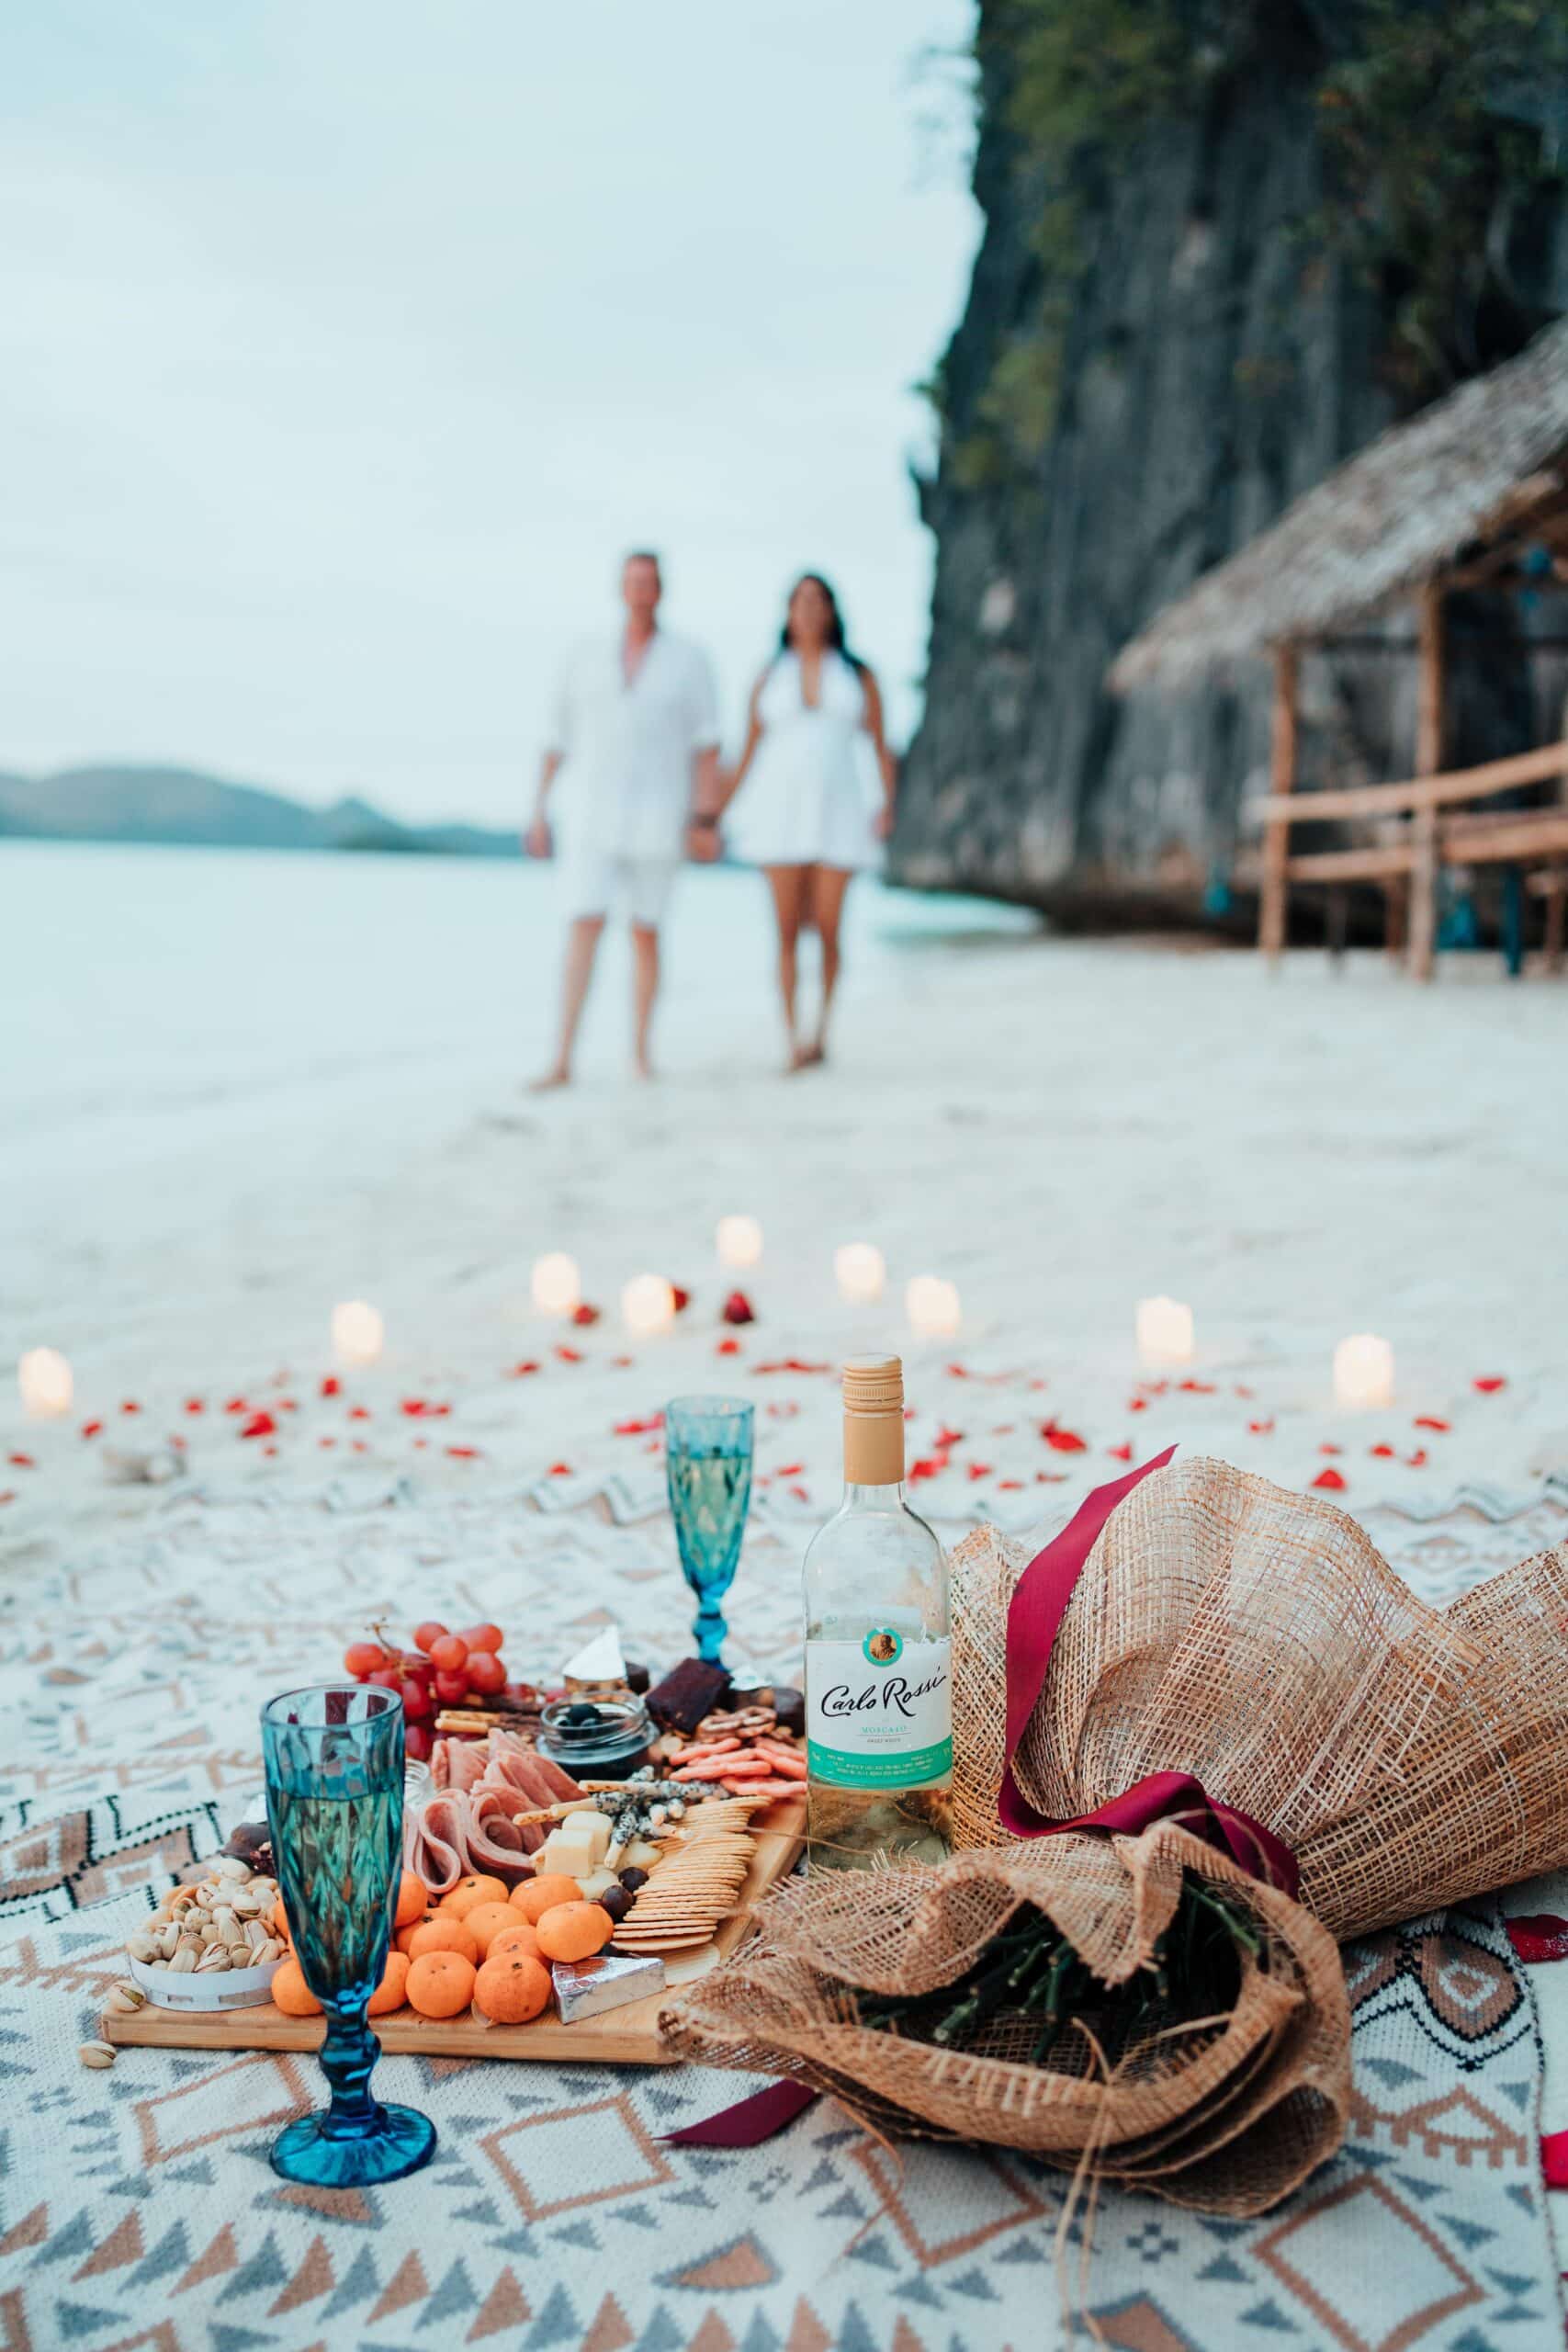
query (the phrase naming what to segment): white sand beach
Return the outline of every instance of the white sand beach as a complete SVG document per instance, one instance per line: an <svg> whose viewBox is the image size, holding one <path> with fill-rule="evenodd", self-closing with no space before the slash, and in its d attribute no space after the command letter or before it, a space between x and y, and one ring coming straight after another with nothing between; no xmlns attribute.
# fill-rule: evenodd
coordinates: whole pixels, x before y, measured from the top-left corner
<svg viewBox="0 0 1568 2352"><path fill-rule="evenodd" d="M831 1065L783 1080L760 882L742 872L690 876L677 919L658 1084L624 1079L625 972L614 953L600 978L579 1087L540 1099L524 1087L547 1053L557 928L546 874L423 861L287 859L39 848L7 854L23 883L10 950L20 1008L5 1114L6 1351L56 1345L76 1368L76 1407L63 1422L25 1423L8 1383L3 1434L39 1466L14 1472L0 1539L14 1554L105 1524L152 1498L103 1480L102 1450L177 1436L202 1480L305 1482L336 1467L315 1385L331 1369L328 1313L337 1299L368 1297L387 1317L385 1359L362 1375L361 1467L530 1479L564 1457L585 1475L627 1454L611 1429L717 1376L718 1304L739 1279L758 1311L742 1355L829 1363L855 1346L902 1344L921 1413L951 1413L945 1363L1050 1379L1050 1410L1086 1436L1088 1463L1134 1436L1200 1440L1292 1486L1318 1474L1320 1444L1344 1442L1347 1504L1393 1492L1427 1499L1468 1478L1513 1492L1568 1458L1560 1227L1568 1100L1548 1075L1562 1059L1562 987L1504 982L1492 959L1448 959L1435 989L1414 989L1377 957L1295 956L1273 977L1251 955L1184 940L1081 943L1042 936L1026 917L859 887ZM1161 1292L1192 1305L1202 1382L1130 1421L1134 1302ZM1337 1413L1328 1372L1337 1339L1370 1329L1394 1346L1397 1402L1386 1416ZM528 1270L543 1250L571 1251L603 1321L570 1335L533 1313ZM669 1337L628 1350L617 1311L623 1283L648 1269L692 1289L693 1305ZM931 1271L959 1284L964 1321L953 1341L913 1340L903 1318L905 1280ZM889 1287L881 1306L847 1308L834 1292L832 1247L864 1238L886 1252ZM397 1402L439 1389L479 1460L432 1459ZM299 1393L265 1453L215 1408L273 1384ZM809 1441L808 1505L826 1504L835 1469L829 1384L810 1381ZM761 1221L763 1260L739 1278L715 1263L714 1222L733 1210ZM977 1476L958 1507L1023 1508ZM1416 1415L1450 1419L1410 1468ZM528 1358L546 1367L524 1386L503 1374Z"/></svg>

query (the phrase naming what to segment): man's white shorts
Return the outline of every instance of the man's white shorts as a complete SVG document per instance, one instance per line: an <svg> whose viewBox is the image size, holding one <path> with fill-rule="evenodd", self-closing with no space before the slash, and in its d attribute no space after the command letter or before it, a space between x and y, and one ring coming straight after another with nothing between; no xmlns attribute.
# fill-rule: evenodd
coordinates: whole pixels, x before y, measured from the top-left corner
<svg viewBox="0 0 1568 2352"><path fill-rule="evenodd" d="M669 857L632 855L615 852L578 851L570 853L563 861L561 879L569 915L573 918L605 916L623 907L632 924L655 929L663 918L679 862Z"/></svg>

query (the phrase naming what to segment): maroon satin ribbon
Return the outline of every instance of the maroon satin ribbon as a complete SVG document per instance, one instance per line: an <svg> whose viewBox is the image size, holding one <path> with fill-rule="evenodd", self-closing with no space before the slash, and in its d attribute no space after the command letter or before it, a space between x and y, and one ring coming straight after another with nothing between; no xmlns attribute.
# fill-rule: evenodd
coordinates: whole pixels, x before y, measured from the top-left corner
<svg viewBox="0 0 1568 2352"><path fill-rule="evenodd" d="M1284 1842L1245 1813L1209 1796L1194 1775L1179 1771L1156 1771L1086 1815L1051 1820L1038 1813L1018 1785L1012 1761L1044 1686L1055 1638L1091 1550L1114 1510L1145 1477L1169 1463L1175 1451L1172 1446L1143 1465L1090 1494L1064 1530L1032 1561L1015 1589L1009 1611L1006 1649L1007 1683L1006 1759L998 1808L1002 1826L1021 1838L1074 1830L1135 1835L1156 1821L1168 1818L1230 1857L1250 1874L1295 1896L1300 1878L1295 1858Z"/></svg>
<svg viewBox="0 0 1568 2352"><path fill-rule="evenodd" d="M784 2078L733 2104L706 2120L659 2136L671 2144L728 2148L752 2147L777 2134L816 2100L817 2093L797 2082Z"/></svg>

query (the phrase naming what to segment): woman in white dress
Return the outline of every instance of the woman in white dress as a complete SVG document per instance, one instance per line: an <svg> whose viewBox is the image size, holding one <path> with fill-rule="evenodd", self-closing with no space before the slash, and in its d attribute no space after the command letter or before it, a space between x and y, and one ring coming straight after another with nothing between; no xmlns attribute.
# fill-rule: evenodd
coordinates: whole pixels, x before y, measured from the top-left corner
<svg viewBox="0 0 1568 2352"><path fill-rule="evenodd" d="M728 843L739 857L762 867L771 888L778 932L778 974L792 1072L824 1061L830 1005L840 966L840 935L844 898L853 872L874 862L877 843L890 831L897 770L885 739L880 692L871 669L849 651L836 596L824 578L807 572L791 592L778 654L758 679L750 698L747 736L739 763L721 784L720 809L733 802ZM818 1020L804 1042L796 1015L797 942L804 927L817 930L821 945L821 997ZM882 781L883 803L874 818L862 778L857 740L869 737Z"/></svg>

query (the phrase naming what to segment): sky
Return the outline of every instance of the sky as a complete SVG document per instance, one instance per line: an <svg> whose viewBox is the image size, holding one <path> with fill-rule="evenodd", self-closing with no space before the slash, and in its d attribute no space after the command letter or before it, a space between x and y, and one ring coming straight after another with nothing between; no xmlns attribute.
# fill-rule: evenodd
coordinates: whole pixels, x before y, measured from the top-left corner
<svg viewBox="0 0 1568 2352"><path fill-rule="evenodd" d="M711 649L732 739L795 572L809 566L835 580L857 645L882 674L897 741L917 718L932 560L908 474L932 437L919 383L961 311L980 221L967 189L967 105L961 64L973 0L57 0L0 17L0 446L7 452L0 540L0 768L31 773L109 757L192 765L323 802L355 790L407 817L513 821L531 795L554 671L570 644L615 623L620 551L652 544L667 557L666 619Z"/></svg>

